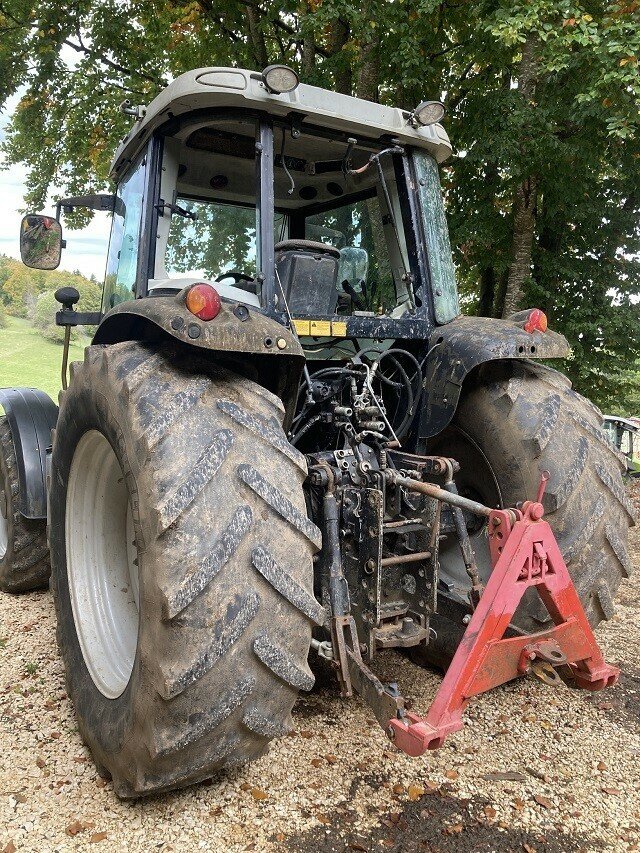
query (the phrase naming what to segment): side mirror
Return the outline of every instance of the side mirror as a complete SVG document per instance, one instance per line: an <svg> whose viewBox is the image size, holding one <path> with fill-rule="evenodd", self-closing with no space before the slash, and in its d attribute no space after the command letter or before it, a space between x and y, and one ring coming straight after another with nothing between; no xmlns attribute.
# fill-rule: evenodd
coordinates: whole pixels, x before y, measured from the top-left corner
<svg viewBox="0 0 640 853"><path fill-rule="evenodd" d="M39 214L28 214L22 218L20 234L20 249L22 262L27 266L35 269L48 270L56 269L60 263L61 251L63 246L61 225L59 221L53 218Z"/></svg>
<svg viewBox="0 0 640 853"><path fill-rule="evenodd" d="M367 279L369 260L367 250L357 247L345 247L340 250L340 255L338 275L338 282L339 287L343 281L347 281L357 292L361 291L362 287L361 283Z"/></svg>

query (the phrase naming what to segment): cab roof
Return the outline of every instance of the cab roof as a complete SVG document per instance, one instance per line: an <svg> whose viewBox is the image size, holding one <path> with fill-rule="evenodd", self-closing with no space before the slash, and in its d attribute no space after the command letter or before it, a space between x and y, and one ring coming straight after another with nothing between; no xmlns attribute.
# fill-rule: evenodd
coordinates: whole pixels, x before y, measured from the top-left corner
<svg viewBox="0 0 640 853"><path fill-rule="evenodd" d="M170 119L199 109L238 108L265 112L277 118L300 116L300 126L304 128L305 123L353 135L363 140L396 139L402 144L415 146L426 150L440 163L447 159L451 152L451 145L447 134L440 124L414 127L409 123L410 112L301 83L293 92L273 95L264 85L260 73L244 69L214 67L198 69L182 74L166 87L148 106L143 118L137 120L120 144L112 164L111 174L115 179L133 159L155 130Z"/></svg>

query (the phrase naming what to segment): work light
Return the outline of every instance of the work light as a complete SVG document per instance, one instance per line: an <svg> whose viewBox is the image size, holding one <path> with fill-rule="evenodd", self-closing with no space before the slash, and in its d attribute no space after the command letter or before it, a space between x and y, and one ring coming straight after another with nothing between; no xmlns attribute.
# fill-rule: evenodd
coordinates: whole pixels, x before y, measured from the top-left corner
<svg viewBox="0 0 640 853"><path fill-rule="evenodd" d="M263 70L262 75L262 79L266 87L271 93L278 94L287 93L296 89L299 84L299 78L295 71L287 66L283 65L270 65Z"/></svg>
<svg viewBox="0 0 640 853"><path fill-rule="evenodd" d="M434 124L438 122L443 118L445 111L444 105L438 101L424 101L419 104L412 114L411 119L411 123L426 126Z"/></svg>

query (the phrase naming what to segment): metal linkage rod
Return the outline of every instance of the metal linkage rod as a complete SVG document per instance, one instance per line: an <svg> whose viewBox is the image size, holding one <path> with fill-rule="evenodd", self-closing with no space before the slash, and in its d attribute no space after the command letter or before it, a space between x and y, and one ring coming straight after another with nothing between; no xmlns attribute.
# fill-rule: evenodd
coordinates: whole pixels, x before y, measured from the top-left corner
<svg viewBox="0 0 640 853"><path fill-rule="evenodd" d="M402 486L407 489L425 494L440 501L470 512L474 514L488 518L492 511L492 509L480 503L451 492L445 490L433 484L415 480L411 478L405 477L392 470L388 470L384 473L388 481L393 484Z"/></svg>

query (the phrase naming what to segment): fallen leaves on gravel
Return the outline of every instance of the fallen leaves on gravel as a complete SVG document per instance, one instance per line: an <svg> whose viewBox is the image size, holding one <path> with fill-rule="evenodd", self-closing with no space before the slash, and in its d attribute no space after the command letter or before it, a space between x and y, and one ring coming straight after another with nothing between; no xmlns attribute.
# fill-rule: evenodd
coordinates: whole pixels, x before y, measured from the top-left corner
<svg viewBox="0 0 640 853"><path fill-rule="evenodd" d="M405 793L405 788L403 784L397 783L393 785L392 790L395 795L401 795Z"/></svg>
<svg viewBox="0 0 640 853"><path fill-rule="evenodd" d="M618 789L607 787L602 787L602 791L607 794L611 796L619 796L622 792Z"/></svg>
<svg viewBox="0 0 640 853"><path fill-rule="evenodd" d="M2 851L2 853L15 853L16 849L15 845L11 839L5 846Z"/></svg>
<svg viewBox="0 0 640 853"><path fill-rule="evenodd" d="M554 803L549 798L542 795L534 795L534 799L537 803L545 808L549 809L554 807Z"/></svg>
<svg viewBox="0 0 640 853"><path fill-rule="evenodd" d="M269 795L263 790L254 786L251 790L251 794L254 800L259 801L263 801L268 799Z"/></svg>
<svg viewBox="0 0 640 853"><path fill-rule="evenodd" d="M407 793L410 801L416 801L420 799L425 793L425 789L422 785L416 784L411 784L408 788Z"/></svg>
<svg viewBox="0 0 640 853"><path fill-rule="evenodd" d="M106 839L108 835L107 831L102 831L92 834L89 840L91 844L92 843L97 843L102 841Z"/></svg>
<svg viewBox="0 0 640 853"><path fill-rule="evenodd" d="M66 834L72 837L75 836L82 831L84 827L80 821L76 820L67 826L65 830Z"/></svg>
<svg viewBox="0 0 640 853"><path fill-rule="evenodd" d="M448 769L450 770L446 770L444 775L449 779L451 780L455 780L459 778L459 774L456 770L452 769Z"/></svg>

